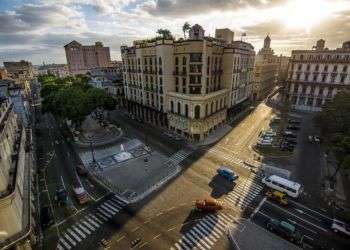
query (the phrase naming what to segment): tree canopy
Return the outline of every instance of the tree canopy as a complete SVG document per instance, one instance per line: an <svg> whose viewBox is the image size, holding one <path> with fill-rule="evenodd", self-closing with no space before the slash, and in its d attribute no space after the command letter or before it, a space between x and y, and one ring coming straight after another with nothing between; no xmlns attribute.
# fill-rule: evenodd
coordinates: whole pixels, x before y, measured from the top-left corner
<svg viewBox="0 0 350 250"><path fill-rule="evenodd" d="M173 36L170 30L166 29L158 29L156 33L160 35L163 39L173 39Z"/></svg>
<svg viewBox="0 0 350 250"><path fill-rule="evenodd" d="M334 155L338 162L338 167L343 168L350 169L350 91L342 91L336 95L334 101L326 103L323 107L321 112L316 115L314 119L316 126L320 128L322 134L329 143L329 147L331 151Z"/></svg>
<svg viewBox="0 0 350 250"><path fill-rule="evenodd" d="M98 108L108 110L113 110L116 104L116 100L111 95L107 94L104 90L95 88L88 84L89 78L83 75L72 77L59 78L51 75L39 76L39 80L42 84L41 95L44 99L42 103L43 112L49 112L62 119L70 120L76 124L80 124L85 118L85 117Z"/></svg>

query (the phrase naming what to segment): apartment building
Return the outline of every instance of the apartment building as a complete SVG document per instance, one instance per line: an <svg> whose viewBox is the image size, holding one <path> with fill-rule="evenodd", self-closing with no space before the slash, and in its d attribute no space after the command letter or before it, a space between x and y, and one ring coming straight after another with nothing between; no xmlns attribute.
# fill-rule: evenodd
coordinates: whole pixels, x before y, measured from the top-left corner
<svg viewBox="0 0 350 250"><path fill-rule="evenodd" d="M32 226L35 222L31 217L31 192L30 183L31 183L29 159L26 155L28 148L30 135L17 120L17 116L13 109L13 105L9 99L5 98L0 98L0 186L0 249L30 249L30 244L27 238L32 236Z"/></svg>
<svg viewBox="0 0 350 250"><path fill-rule="evenodd" d="M284 84L287 79L288 75L288 68L290 57L281 55L277 57L276 56L277 65L278 63L277 73L277 77L276 84L282 86L280 85L284 85Z"/></svg>
<svg viewBox="0 0 350 250"><path fill-rule="evenodd" d="M81 44L76 41L72 41L64 46L66 55L66 58L70 74L73 75L81 74L85 74L89 69L97 67L106 67L110 66L111 59L110 58L110 51L109 47L104 47L101 42L96 42L95 45L90 45L86 46Z"/></svg>
<svg viewBox="0 0 350 250"><path fill-rule="evenodd" d="M7 71L6 68L0 68L0 80L7 79L8 77Z"/></svg>
<svg viewBox="0 0 350 250"><path fill-rule="evenodd" d="M270 94L276 85L276 81L278 73L278 69L279 65L277 61L277 57L274 55L274 51L270 47L271 43L271 39L268 35L264 40L264 44L262 50L261 48L255 58L254 67L254 75L253 94L252 99L255 101L263 100L265 98Z"/></svg>
<svg viewBox="0 0 350 250"><path fill-rule="evenodd" d="M226 121L228 109L249 98L252 90L252 73L255 54L252 45L241 41L233 41L233 32L228 29L218 29L216 38L204 36L205 30L197 24L191 27L188 40L159 39L135 41L133 47L121 46L123 63L125 96L128 101L129 112L136 117L157 126L170 129L192 140L200 140L204 138L212 131L221 125Z"/></svg>
<svg viewBox="0 0 350 250"><path fill-rule="evenodd" d="M68 66L65 64L45 64L38 67L38 75L40 75L51 74L61 78L66 77L70 75L69 73Z"/></svg>
<svg viewBox="0 0 350 250"><path fill-rule="evenodd" d="M323 104L327 101L331 101L338 92L345 88L350 88L350 41L344 42L341 48L329 49L325 47L325 41L321 39L317 41L316 45L310 50L293 50L289 66L288 78L287 82L288 96L292 107L299 110L316 111L320 111Z"/></svg>

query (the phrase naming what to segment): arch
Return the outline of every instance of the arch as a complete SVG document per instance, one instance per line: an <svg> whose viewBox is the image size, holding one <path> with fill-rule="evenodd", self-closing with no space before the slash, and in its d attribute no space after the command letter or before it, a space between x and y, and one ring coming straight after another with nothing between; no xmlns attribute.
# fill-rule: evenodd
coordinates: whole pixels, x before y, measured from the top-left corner
<svg viewBox="0 0 350 250"><path fill-rule="evenodd" d="M206 104L205 109L205 115L208 116L208 104Z"/></svg>
<svg viewBox="0 0 350 250"><path fill-rule="evenodd" d="M216 100L215 107L215 111L217 111L219 109L218 104L218 100Z"/></svg>
<svg viewBox="0 0 350 250"><path fill-rule="evenodd" d="M211 105L210 113L211 115L214 111L213 112L214 108L214 102L212 102Z"/></svg>
<svg viewBox="0 0 350 250"><path fill-rule="evenodd" d="M179 101L177 104L177 113L180 114L181 114L181 104Z"/></svg>
<svg viewBox="0 0 350 250"><path fill-rule="evenodd" d="M200 105L196 105L194 109L195 119L199 119L200 117Z"/></svg>
<svg viewBox="0 0 350 250"><path fill-rule="evenodd" d="M185 104L185 116L188 117L188 104Z"/></svg>
<svg viewBox="0 0 350 250"><path fill-rule="evenodd" d="M186 65L187 62L185 61L187 61L185 55L182 60L183 62L182 61L183 65Z"/></svg>

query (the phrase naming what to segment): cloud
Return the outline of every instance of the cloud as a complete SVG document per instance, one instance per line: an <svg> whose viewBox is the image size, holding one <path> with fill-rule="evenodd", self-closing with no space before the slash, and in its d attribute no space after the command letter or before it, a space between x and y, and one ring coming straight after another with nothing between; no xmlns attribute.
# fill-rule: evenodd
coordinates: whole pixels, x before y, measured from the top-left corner
<svg viewBox="0 0 350 250"><path fill-rule="evenodd" d="M232 11L239 8L247 7L251 6L258 7L264 7L273 6L281 3L286 1L284 0L154 0L152 1L148 1L142 5L142 9L152 15L157 16L186 16L200 14L204 14L218 10L223 11Z"/></svg>

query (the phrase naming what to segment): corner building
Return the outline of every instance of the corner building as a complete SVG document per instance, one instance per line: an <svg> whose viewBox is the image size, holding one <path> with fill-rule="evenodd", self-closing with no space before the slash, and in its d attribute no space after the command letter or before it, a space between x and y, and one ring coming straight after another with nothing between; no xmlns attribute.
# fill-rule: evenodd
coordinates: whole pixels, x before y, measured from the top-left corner
<svg viewBox="0 0 350 250"><path fill-rule="evenodd" d="M344 42L341 48L339 48L332 50L325 47L325 41L321 39L317 41L317 43L312 50L296 50L292 51L292 56L289 65L287 84L288 91L287 96L289 98L292 108L314 112L315 111L320 111L326 101L332 101L337 93L342 90L350 88L350 41Z"/></svg>
<svg viewBox="0 0 350 250"><path fill-rule="evenodd" d="M136 117L157 126L169 129L192 140L202 140L213 130L225 123L228 110L250 97L252 89L252 74L255 54L252 45L241 41L233 41L233 32L228 29L219 29L220 38L205 37L203 28L197 24L189 30L189 39L185 40L164 39L160 38L151 40L135 41L132 47L121 46L123 63L124 85L129 112Z"/></svg>

